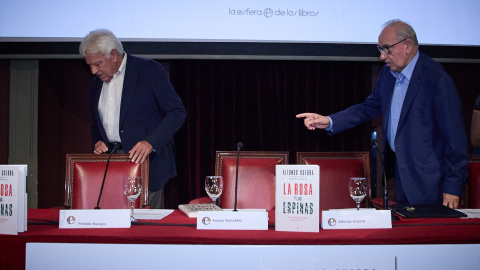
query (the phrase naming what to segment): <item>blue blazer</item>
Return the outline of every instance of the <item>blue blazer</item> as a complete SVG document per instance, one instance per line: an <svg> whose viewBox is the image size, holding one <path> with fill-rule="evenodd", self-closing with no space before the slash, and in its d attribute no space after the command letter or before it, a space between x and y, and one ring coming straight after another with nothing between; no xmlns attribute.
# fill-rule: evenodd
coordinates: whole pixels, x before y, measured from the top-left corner
<svg viewBox="0 0 480 270"><path fill-rule="evenodd" d="M453 81L440 64L421 53L420 54L409 84L400 116L397 133L394 141L396 152L398 171L405 194L411 204L421 204L434 203L440 200L442 193L446 193L459 196L463 196L463 187L468 173L468 154L467 137L464 125L461 104L458 92ZM383 116L383 145L386 149L388 121L395 80L386 64L382 69L373 92L364 103L356 105L330 116L333 123L333 131L328 134L334 134L358 125L375 117L380 114Z"/></svg>
<svg viewBox="0 0 480 270"><path fill-rule="evenodd" d="M128 55L121 101L119 131L123 147L126 153L138 142L144 140L150 143L155 151L150 154L149 188L152 192L163 187L171 177L176 176L175 155L173 138L175 134L183 124L186 116L186 112L183 104L167 77L164 68L156 61ZM92 81L91 88L91 106L93 119L91 127L92 144L102 140L108 145L108 139L99 116L98 105L103 82L96 76Z"/></svg>

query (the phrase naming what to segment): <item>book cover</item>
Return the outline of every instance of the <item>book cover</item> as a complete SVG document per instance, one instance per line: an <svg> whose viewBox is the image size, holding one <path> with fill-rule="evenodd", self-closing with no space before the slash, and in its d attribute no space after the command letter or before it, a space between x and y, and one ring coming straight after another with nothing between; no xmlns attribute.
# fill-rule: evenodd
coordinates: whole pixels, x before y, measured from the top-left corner
<svg viewBox="0 0 480 270"><path fill-rule="evenodd" d="M19 221L18 216L18 195L19 193L18 188L18 184L19 170L18 166L5 165L1 165L0 168L0 234L7 234L18 235L18 225Z"/></svg>
<svg viewBox="0 0 480 270"><path fill-rule="evenodd" d="M198 213L198 211L211 211L213 210L212 207L213 204L180 204L178 208L190 218L196 218ZM214 211L222 210L222 208L221 208L216 205L215 206Z"/></svg>
<svg viewBox="0 0 480 270"><path fill-rule="evenodd" d="M319 199L320 187L319 183L320 179L320 169L318 165L276 165L276 179L275 230L278 231L318 232L319 232Z"/></svg>

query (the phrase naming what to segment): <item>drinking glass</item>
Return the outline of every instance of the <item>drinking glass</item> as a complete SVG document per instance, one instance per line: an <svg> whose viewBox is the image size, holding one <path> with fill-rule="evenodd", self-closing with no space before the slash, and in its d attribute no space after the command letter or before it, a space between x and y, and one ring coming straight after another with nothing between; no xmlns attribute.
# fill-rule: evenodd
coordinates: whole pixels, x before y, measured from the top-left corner
<svg viewBox="0 0 480 270"><path fill-rule="evenodd" d="M367 190L367 183L366 178L360 177L353 177L349 179L349 191L350 195L355 202L356 202L357 210L359 210L361 201L365 198Z"/></svg>
<svg viewBox="0 0 480 270"><path fill-rule="evenodd" d="M123 187L124 193L130 201L131 205L131 222L135 222L139 221L134 218L134 211L133 211L135 199L136 200L140 194L142 190L142 178L133 176L129 177L128 178L127 176L123 178Z"/></svg>
<svg viewBox="0 0 480 270"><path fill-rule="evenodd" d="M215 210L215 204L216 200L221 194L223 190L223 177L221 176L207 176L205 179L205 189L208 195L213 201L212 207L212 211Z"/></svg>

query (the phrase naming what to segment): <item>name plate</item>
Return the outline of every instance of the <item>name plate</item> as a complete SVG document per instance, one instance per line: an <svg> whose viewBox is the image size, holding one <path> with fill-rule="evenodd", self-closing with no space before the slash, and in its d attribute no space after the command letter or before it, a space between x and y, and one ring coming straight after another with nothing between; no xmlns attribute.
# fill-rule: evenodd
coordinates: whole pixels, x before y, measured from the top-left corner
<svg viewBox="0 0 480 270"><path fill-rule="evenodd" d="M358 210L354 209L355 210L336 210L322 211L322 229L364 229L387 228L392 228L391 214L391 210L377 210L373 209L369 210L365 209Z"/></svg>
<svg viewBox="0 0 480 270"><path fill-rule="evenodd" d="M228 210L226 211L199 211L197 215L197 229L224 230L268 230L268 214L265 210L259 211L250 211L240 210L236 212Z"/></svg>
<svg viewBox="0 0 480 270"><path fill-rule="evenodd" d="M99 209L97 210L60 210L59 224L59 228L126 228L131 228L130 213L130 209Z"/></svg>

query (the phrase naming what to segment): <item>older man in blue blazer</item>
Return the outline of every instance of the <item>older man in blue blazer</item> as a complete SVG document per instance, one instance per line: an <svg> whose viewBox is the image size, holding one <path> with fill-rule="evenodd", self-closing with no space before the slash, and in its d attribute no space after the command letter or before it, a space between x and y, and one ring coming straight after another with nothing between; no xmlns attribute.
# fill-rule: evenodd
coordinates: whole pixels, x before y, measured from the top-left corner
<svg viewBox="0 0 480 270"><path fill-rule="evenodd" d="M185 120L186 112L182 102L168 79L162 66L155 61L125 54L121 43L112 32L104 29L89 32L80 45L80 51L95 76L91 84L91 106L93 119L91 128L93 152L99 154L111 151L113 145L119 145L125 153L129 153L133 162L144 162L146 158L150 158L149 187L149 202L152 207L160 209L163 187L171 177L176 176L176 172L173 137Z"/></svg>
<svg viewBox="0 0 480 270"><path fill-rule="evenodd" d="M395 162L395 189L397 202L403 204L442 204L454 208L458 207L459 197L463 195L463 186L467 176L468 166L468 153L467 138L463 122L462 110L459 96L453 81L440 64L418 51L419 46L415 32L411 26L399 20L388 21L378 38L378 48L380 52L380 59L385 62L373 91L366 101L329 116L324 116L314 113L299 113L296 118L304 118L304 125L311 130L318 128L326 129L329 134L334 134L356 126L381 114L383 117L384 149L388 146L393 150Z"/></svg>

